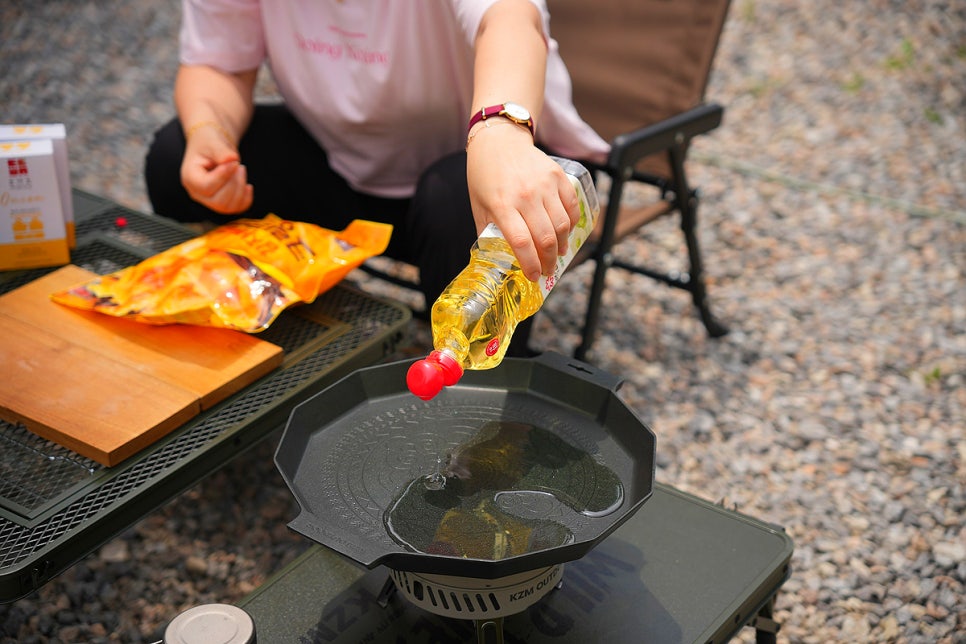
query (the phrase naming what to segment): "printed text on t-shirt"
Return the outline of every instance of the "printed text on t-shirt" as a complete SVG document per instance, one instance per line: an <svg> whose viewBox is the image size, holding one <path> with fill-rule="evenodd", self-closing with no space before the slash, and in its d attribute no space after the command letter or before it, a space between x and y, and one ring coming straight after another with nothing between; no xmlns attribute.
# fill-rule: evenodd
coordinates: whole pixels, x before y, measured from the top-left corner
<svg viewBox="0 0 966 644"><path fill-rule="evenodd" d="M297 47L302 50L317 55L326 56L334 60L339 60L345 58L366 64L377 64L384 65L389 63L389 52L372 51L362 46L345 43L332 42L310 37L306 37L301 34L295 33Z"/></svg>

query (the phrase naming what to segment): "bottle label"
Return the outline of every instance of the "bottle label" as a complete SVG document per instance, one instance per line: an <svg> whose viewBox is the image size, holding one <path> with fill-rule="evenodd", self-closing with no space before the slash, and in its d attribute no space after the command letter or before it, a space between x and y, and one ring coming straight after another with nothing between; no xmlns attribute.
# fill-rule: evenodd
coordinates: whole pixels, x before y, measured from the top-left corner
<svg viewBox="0 0 966 644"><path fill-rule="evenodd" d="M499 349L500 345L500 341L499 337L495 337L489 342L488 342L484 350L487 356L491 357L497 353Z"/></svg>
<svg viewBox="0 0 966 644"><path fill-rule="evenodd" d="M589 202L588 195L578 178L568 173L569 178L577 193L580 214L577 222L570 234L567 253L557 258L554 271L551 275L539 277L538 283L541 287L540 291L545 298L555 286L560 276L568 267L580 249L592 233L595 225L599 208L598 204Z"/></svg>

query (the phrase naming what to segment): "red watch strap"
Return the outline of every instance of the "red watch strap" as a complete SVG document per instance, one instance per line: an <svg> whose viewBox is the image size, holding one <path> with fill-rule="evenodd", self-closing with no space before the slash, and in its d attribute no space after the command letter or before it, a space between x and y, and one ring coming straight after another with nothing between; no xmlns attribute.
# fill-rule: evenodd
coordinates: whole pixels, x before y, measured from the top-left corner
<svg viewBox="0 0 966 644"><path fill-rule="evenodd" d="M494 116L501 116L504 109L504 104L500 104L482 108L471 117L468 124L468 131L477 123ZM535 130L532 118L525 122L520 122L510 119L512 121L526 127L530 131L531 136L535 136Z"/></svg>
<svg viewBox="0 0 966 644"><path fill-rule="evenodd" d="M497 114L502 110L503 106L504 105L501 104L488 107L484 107L473 115L469 120L468 129L472 128L477 123L484 120L490 116Z"/></svg>

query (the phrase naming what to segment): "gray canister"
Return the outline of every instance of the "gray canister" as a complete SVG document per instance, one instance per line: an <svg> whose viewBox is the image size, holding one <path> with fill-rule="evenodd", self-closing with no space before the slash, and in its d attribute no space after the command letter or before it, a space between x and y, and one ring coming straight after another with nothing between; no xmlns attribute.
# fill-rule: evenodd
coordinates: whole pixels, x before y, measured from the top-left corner
<svg viewBox="0 0 966 644"><path fill-rule="evenodd" d="M255 644L256 640L254 622L247 612L235 606L224 604L207 604L194 607L181 613L170 622L165 631L163 644Z"/></svg>

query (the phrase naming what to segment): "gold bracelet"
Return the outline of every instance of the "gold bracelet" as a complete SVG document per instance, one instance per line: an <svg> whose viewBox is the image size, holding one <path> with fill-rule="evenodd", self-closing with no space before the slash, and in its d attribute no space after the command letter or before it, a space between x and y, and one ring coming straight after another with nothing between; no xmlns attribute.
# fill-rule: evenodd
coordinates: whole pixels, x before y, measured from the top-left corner
<svg viewBox="0 0 966 644"><path fill-rule="evenodd" d="M508 119L502 118L491 122L491 119L496 117L491 117L481 121L483 122L483 127L479 127L472 133L468 134L465 149L468 149L468 147L473 138L481 131L494 125L504 124L509 125L517 125L524 128L529 132L529 130L526 125L517 123Z"/></svg>
<svg viewBox="0 0 966 644"><path fill-rule="evenodd" d="M185 135L186 141L190 140L191 136L198 130L204 127L214 127L223 137L227 142L233 146L236 145L233 138L225 128L219 123L213 120L208 120L195 123L186 130Z"/></svg>

